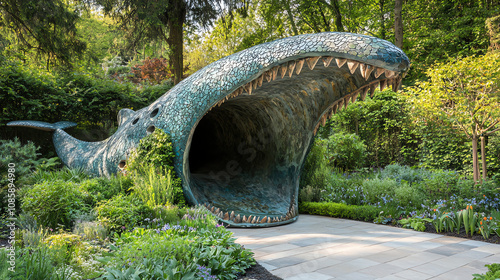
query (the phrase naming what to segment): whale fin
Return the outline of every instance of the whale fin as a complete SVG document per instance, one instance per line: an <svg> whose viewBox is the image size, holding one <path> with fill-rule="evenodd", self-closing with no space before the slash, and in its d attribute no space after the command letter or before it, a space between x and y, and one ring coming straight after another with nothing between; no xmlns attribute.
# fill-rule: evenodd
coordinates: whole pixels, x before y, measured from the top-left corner
<svg viewBox="0 0 500 280"><path fill-rule="evenodd" d="M62 121L54 123L50 123L39 121L34 121L22 120L20 121L14 121L7 123L7 126L11 126L28 127L46 131L54 131L58 129L64 129L76 126L78 124L77 123L66 121Z"/></svg>

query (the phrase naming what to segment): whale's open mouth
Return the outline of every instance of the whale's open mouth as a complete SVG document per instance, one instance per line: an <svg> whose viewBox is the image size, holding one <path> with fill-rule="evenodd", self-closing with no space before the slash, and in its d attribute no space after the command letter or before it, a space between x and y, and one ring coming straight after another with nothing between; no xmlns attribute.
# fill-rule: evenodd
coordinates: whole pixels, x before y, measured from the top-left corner
<svg viewBox="0 0 500 280"><path fill-rule="evenodd" d="M307 152L320 125L324 125L327 118L350 103L359 99L363 100L369 92L373 94L375 88L390 86L395 90L399 87L403 72L396 72L358 61L337 57L323 56L289 59L267 69L254 79L230 93L207 111L192 129L187 143L183 169L187 183L198 204L202 204L227 223L234 226L247 227L278 225L294 221L298 214L298 188L300 175Z"/></svg>

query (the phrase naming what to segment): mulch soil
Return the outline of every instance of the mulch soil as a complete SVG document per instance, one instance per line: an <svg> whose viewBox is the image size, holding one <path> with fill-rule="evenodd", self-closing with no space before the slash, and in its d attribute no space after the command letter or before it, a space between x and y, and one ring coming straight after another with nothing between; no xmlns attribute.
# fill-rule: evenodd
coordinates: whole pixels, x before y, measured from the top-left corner
<svg viewBox="0 0 500 280"><path fill-rule="evenodd" d="M272 274L266 269L264 267L257 263L257 264L247 269L245 274L236 279L239 280L281 280L283 279Z"/></svg>

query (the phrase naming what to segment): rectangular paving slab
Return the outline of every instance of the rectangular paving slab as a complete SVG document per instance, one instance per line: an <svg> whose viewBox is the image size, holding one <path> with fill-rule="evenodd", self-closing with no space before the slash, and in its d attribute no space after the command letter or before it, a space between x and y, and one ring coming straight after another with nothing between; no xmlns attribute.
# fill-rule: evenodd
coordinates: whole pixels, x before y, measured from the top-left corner
<svg viewBox="0 0 500 280"><path fill-rule="evenodd" d="M274 274L285 279L297 280L302 279L437 279L472 279L473 273L483 273L487 270L483 265L500 261L500 245L441 235L357 221L310 215L300 215L299 220L291 224L274 228L248 229L230 228L239 243L255 252L255 259Z"/></svg>

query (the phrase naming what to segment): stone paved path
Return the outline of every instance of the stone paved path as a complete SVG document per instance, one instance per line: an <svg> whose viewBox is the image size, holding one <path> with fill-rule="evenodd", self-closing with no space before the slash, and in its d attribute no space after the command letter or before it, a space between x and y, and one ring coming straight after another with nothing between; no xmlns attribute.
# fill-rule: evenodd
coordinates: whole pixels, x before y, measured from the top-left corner
<svg viewBox="0 0 500 280"><path fill-rule="evenodd" d="M231 229L238 242L253 251L258 262L272 273L284 279L295 280L301 279L314 280L339 279L353 279L357 280L370 279L434 279L438 280L471 279L473 273L483 273L487 270L483 265L493 263L500 263L500 245L410 230L356 221L309 215L300 215L299 220L291 225L260 229Z"/></svg>

